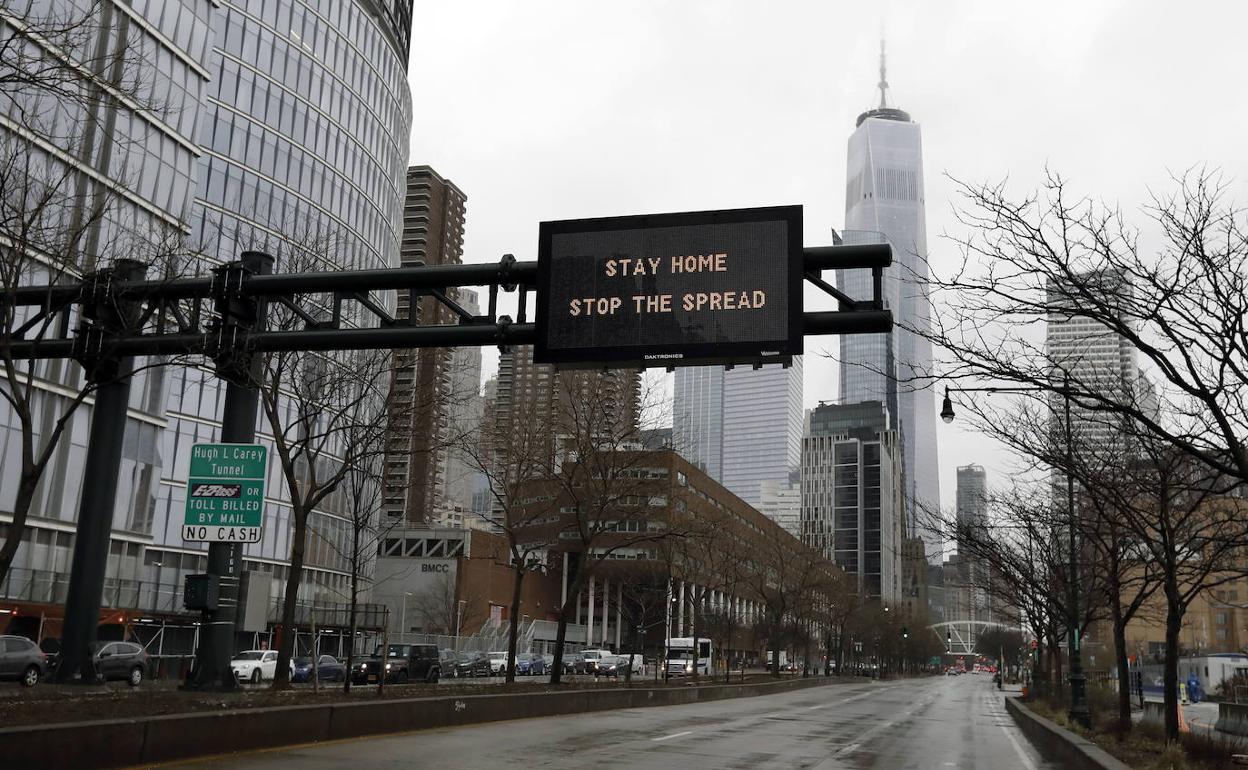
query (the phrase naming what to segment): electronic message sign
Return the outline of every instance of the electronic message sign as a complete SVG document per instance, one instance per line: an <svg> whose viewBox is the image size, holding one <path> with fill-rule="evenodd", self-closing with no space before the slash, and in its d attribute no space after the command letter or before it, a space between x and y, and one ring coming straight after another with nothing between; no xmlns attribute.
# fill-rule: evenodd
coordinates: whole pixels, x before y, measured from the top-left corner
<svg viewBox="0 0 1248 770"><path fill-rule="evenodd" d="M802 209L799 205L766 208L544 222L540 226L536 361L572 366L619 365L663 366L720 363L787 362L802 351Z"/></svg>

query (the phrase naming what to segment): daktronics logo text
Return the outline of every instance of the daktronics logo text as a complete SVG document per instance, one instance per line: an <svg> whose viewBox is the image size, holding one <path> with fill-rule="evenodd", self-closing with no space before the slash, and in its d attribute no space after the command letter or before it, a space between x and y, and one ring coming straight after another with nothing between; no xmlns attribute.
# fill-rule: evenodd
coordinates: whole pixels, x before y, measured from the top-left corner
<svg viewBox="0 0 1248 770"><path fill-rule="evenodd" d="M241 485L235 484L197 483L192 486L191 496L202 498L239 498L241 495Z"/></svg>
<svg viewBox="0 0 1248 770"><path fill-rule="evenodd" d="M645 360L668 359L681 359L684 357L682 353L667 353L663 354L646 354L644 357Z"/></svg>

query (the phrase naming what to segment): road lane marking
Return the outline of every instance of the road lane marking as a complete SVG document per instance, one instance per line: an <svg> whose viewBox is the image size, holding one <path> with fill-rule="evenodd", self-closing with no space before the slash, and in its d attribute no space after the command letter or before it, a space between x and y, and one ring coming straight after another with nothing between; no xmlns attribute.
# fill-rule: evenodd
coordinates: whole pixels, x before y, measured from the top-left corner
<svg viewBox="0 0 1248 770"><path fill-rule="evenodd" d="M1037 770L1036 766L1016 739L1009 728L999 722L996 724L1006 735L1023 764L1026 770ZM1004 707L1003 702L998 704L995 698L990 698L989 702L993 707L994 712L997 706ZM1014 718L1010 717L1012 723Z"/></svg>
<svg viewBox="0 0 1248 770"><path fill-rule="evenodd" d="M1026 754L1021 746L1007 727L1001 726L1002 731L1004 732L1027 770L1036 770L1036 766Z"/></svg>
<svg viewBox="0 0 1248 770"><path fill-rule="evenodd" d="M655 742L663 741L691 734L692 731L684 731L660 737L650 739Z"/></svg>
<svg viewBox="0 0 1248 770"><path fill-rule="evenodd" d="M861 746L859 743L854 743L847 746L843 749L838 752L836 756L838 757L847 755L851 753Z"/></svg>
<svg viewBox="0 0 1248 770"><path fill-rule="evenodd" d="M835 705L842 705L867 697L881 693L897 685L892 685L885 688L866 692L840 700ZM827 703L823 703L807 707L806 710L814 710L822 708L833 704Z"/></svg>

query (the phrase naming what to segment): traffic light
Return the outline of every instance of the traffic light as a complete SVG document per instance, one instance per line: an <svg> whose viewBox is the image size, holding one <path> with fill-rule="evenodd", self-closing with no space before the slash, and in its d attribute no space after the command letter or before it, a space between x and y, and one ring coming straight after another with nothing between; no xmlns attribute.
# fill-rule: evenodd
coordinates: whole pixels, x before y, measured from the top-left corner
<svg viewBox="0 0 1248 770"><path fill-rule="evenodd" d="M903 626L901 630L902 638L904 639L908 639L908 628Z"/></svg>

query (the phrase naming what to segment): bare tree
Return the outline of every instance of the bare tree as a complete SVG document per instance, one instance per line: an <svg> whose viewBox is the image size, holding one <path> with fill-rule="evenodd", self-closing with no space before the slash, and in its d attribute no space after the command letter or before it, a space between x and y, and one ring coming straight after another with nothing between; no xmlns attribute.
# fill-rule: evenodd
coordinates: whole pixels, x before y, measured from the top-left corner
<svg viewBox="0 0 1248 770"><path fill-rule="evenodd" d="M546 411L533 401L524 401L514 409L509 420L500 424L492 419L483 421L480 431L459 437L457 449L485 479L489 509L473 513L506 539L513 582L508 621L507 666L505 677L507 682L514 682L516 658L524 580L529 573L546 569L545 555L556 543L534 530L559 511L553 499L523 500L520 488L533 480L547 477L552 467L552 448L550 437L555 427Z"/></svg>
<svg viewBox="0 0 1248 770"><path fill-rule="evenodd" d="M1131 505L1117 503L1111 520L1158 570L1167 604L1167 627L1181 620L1185 599L1219 572L1185 574L1195 562L1193 552L1220 557L1247 544L1217 492L1226 490L1225 480L1248 481L1248 237L1243 210L1227 199L1227 185L1215 171L1195 170L1174 178L1171 192L1154 195L1142 214L1158 235L1144 239L1120 209L1073 193L1061 175L1050 172L1039 192L1015 196L1003 184L956 183L963 200L957 213L968 234L956 239L964 254L961 266L949 272L934 271L929 286L934 301L944 307L929 329L916 329L944 352L944 376L1039 388L1068 402L1080 422L1114 426L1135 437L1129 457L1141 459L1153 482L1135 497L1146 516L1131 515ZM1035 329L1040 323L1077 324L1122 346L1118 360L1139 359L1142 373L1121 372L1040 342ZM1168 684L1166 725L1169 738L1177 737L1177 715Z"/></svg>
<svg viewBox="0 0 1248 770"><path fill-rule="evenodd" d="M764 616L755 626L755 634L766 639L771 651L770 665L773 676L780 676L780 652L794 641L797 620L813 602L817 591L826 590L834 567L818 554L798 541L777 524L763 528L757 549L743 560L743 585L746 591L764 607Z"/></svg>
<svg viewBox="0 0 1248 770"><path fill-rule="evenodd" d="M1067 432L1051 417L1051 405L1026 400L1004 407L986 403L967 402L966 407L973 426L1015 451L1022 460L1019 474L1025 477L1055 470L1074 481L1076 512L1055 510L1049 515L1051 531L1064 531L1071 523L1071 513L1081 544L1078 552L1080 571L1092 591L1088 598L1103 596L1096 604L1107 605L1119 682L1119 731L1128 732L1131 725L1129 669L1125 637L1126 628L1162 584L1157 562L1144 554L1129 526L1138 491L1129 480L1136 453L1136 440L1115 417L1109 422L1087 414ZM965 522L951 522L963 540L969 535ZM978 547L991 536L992 525L988 523L989 532L974 534ZM1054 483L1048 484L1050 496L1060 497ZM977 588L992 591L991 584Z"/></svg>
<svg viewBox="0 0 1248 770"><path fill-rule="evenodd" d="M426 633L456 635L463 615L474 615L482 611L487 603L484 596L478 593L460 591L455 578L448 573L443 573L425 590L415 595L412 606L414 613L421 621Z"/></svg>
<svg viewBox="0 0 1248 770"><path fill-rule="evenodd" d="M560 543L560 549L578 553L576 574L565 577L568 595L560 607L551 680L556 685L562 678L562 659L568 624L576 612L582 589L605 569L605 564L617 554L639 555L672 534L661 513L670 481L650 474L662 453L643 449L640 423L648 413L646 395L639 392L629 373L611 371L600 373L566 371L557 373L556 396L544 407L547 417L524 426L513 419L504 428L513 443L520 436L535 429L547 448L537 453L543 465L539 476L520 480L513 491L519 501L512 506L529 525L516 528L518 540ZM538 509L549 512L553 507L556 512L544 517L531 515Z"/></svg>
<svg viewBox="0 0 1248 770"><path fill-rule="evenodd" d="M1061 175L1050 172L1039 193L1013 196L1003 183L978 185L954 180L963 199L957 213L968 234L955 240L964 252L961 266L949 272L934 271L928 288L943 312L933 318L933 328L911 330L930 338L947 359L940 374L1036 387L1071 400L1078 414L1129 421L1135 432L1144 433L1215 470L1248 482L1248 247L1243 211L1227 200L1226 183L1214 172L1192 171L1175 179L1173 193L1155 195L1143 214L1161 232L1154 249L1147 250L1121 210L1071 193ZM1114 336L1134 355L1154 382L1146 399L1133 387L1106 387L1104 371L1071 362L1067 351L1051 350L1035 337L1038 322L1083 321Z"/></svg>

